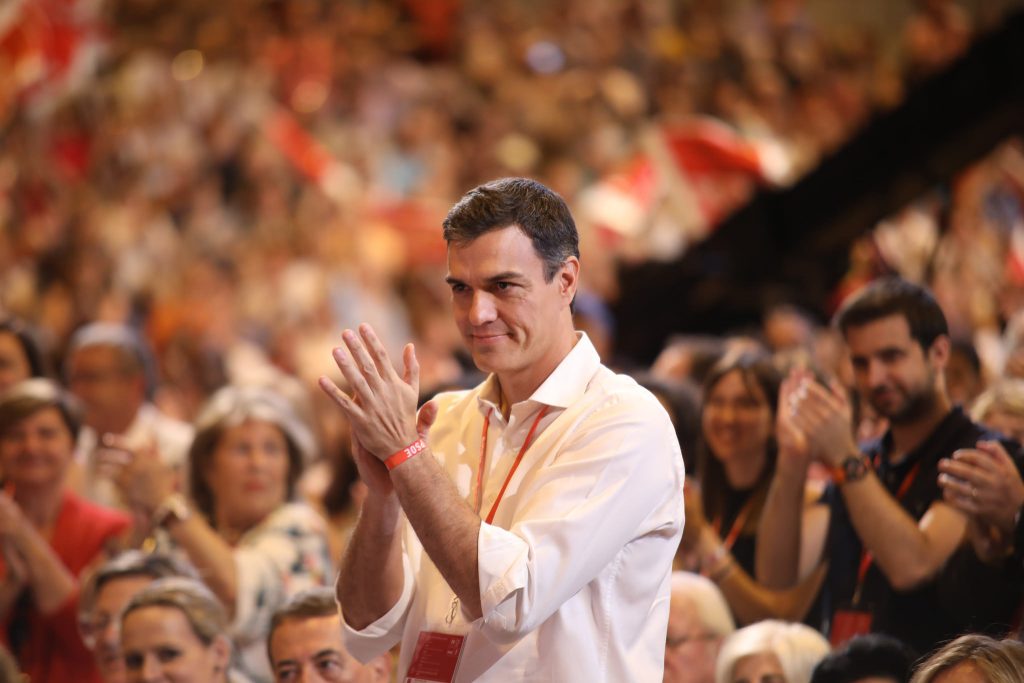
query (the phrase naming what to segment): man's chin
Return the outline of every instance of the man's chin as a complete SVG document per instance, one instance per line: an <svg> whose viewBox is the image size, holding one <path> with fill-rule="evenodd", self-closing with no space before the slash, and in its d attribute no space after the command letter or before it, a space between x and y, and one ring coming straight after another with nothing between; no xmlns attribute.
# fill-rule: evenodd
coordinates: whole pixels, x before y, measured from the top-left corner
<svg viewBox="0 0 1024 683"><path fill-rule="evenodd" d="M102 679L106 683L126 683L125 670L122 662L119 657L112 660L105 660L101 657L97 663Z"/></svg>

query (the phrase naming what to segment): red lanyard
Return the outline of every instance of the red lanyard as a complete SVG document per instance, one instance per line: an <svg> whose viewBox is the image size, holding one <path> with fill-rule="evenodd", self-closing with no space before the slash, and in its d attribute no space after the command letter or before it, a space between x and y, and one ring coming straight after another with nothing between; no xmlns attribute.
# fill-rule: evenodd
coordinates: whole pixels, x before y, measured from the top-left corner
<svg viewBox="0 0 1024 683"><path fill-rule="evenodd" d="M537 415L517 456L485 520L486 524L491 524L503 495L531 442L538 425L548 410L548 406L544 406ZM482 506L483 488L483 476L487 446L487 438L490 420L493 408L487 413L483 427L480 460L477 476L477 484L476 507L478 514Z"/></svg>
<svg viewBox="0 0 1024 683"><path fill-rule="evenodd" d="M742 531L749 516L754 506L754 501L752 496L743 506L732 523L728 534L722 543L726 550L731 550L738 537ZM722 518L719 515L713 522L712 526L717 534L721 533Z"/></svg>
<svg viewBox="0 0 1024 683"><path fill-rule="evenodd" d="M855 606L859 601L866 575L873 561L873 556L867 549L863 549L860 564L858 570L858 580L853 597L853 602ZM918 461L903 479L897 491L896 496L897 501L901 501L908 491L916 478L921 466L921 461ZM877 469L878 462L876 458L875 465Z"/></svg>

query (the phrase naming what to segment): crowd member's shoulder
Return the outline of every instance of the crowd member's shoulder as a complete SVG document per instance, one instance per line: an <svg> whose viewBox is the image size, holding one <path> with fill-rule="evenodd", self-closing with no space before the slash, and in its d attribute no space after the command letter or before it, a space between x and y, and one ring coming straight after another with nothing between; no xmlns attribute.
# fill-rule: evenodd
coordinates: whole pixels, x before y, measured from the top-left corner
<svg viewBox="0 0 1024 683"><path fill-rule="evenodd" d="M278 507L265 518L261 524L257 526L256 530L276 531L281 530L301 531L309 533L326 533L327 525L323 516L310 504L301 500L292 500Z"/></svg>

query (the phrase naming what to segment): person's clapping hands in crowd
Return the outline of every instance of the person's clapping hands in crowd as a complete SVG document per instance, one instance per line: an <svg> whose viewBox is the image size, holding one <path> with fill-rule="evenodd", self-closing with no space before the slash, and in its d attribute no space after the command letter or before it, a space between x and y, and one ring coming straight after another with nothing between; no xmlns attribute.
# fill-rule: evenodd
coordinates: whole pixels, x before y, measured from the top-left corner
<svg viewBox="0 0 1024 683"><path fill-rule="evenodd" d="M998 440L979 441L975 449L960 449L939 463L939 480L946 501L969 516L968 534L978 556L984 560L992 562L1000 559L1013 549L1014 531L1020 519L1020 513L1024 500L1024 486L1018 469L1005 448Z"/></svg>

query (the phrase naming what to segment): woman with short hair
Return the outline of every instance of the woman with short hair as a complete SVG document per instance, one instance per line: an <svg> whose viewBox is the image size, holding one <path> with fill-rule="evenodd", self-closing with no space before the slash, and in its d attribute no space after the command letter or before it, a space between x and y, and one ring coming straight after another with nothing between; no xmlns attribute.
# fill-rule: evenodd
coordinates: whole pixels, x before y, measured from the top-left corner
<svg viewBox="0 0 1024 683"><path fill-rule="evenodd" d="M830 651L830 644L818 631L806 625L775 620L766 620L737 630L724 641L716 666L715 683L738 683L742 681L771 681L775 683L809 683L814 668Z"/></svg>
<svg viewBox="0 0 1024 683"><path fill-rule="evenodd" d="M5 476L0 498L0 617L3 640L33 683L99 680L92 657L80 638L77 626L79 578L89 566L118 549L132 522L128 515L90 503L74 494L65 481L72 463L80 422L77 404L70 395L49 379L31 379L15 385L0 397L0 466Z"/></svg>
<svg viewBox="0 0 1024 683"><path fill-rule="evenodd" d="M135 452L120 481L124 495L161 533L156 535L182 551L231 616L230 634L239 653L239 667L254 680L268 682L273 680L263 644L272 613L290 596L302 590L328 583L333 578L324 521L309 505L296 501L296 482L316 445L311 433L284 398L268 389L227 387L214 394L200 412L188 460L191 502L175 491L170 470L153 452Z"/></svg>
<svg viewBox="0 0 1024 683"><path fill-rule="evenodd" d="M231 656L231 644L226 634L227 620L223 607L212 593L198 581L176 577L157 580L136 594L128 603L121 616L121 644L127 683L147 683L164 680L180 683L228 683L233 680L229 675Z"/></svg>
<svg viewBox="0 0 1024 683"><path fill-rule="evenodd" d="M1008 639L1000 641L981 634L968 634L955 639L931 655L914 673L911 683L952 683L956 681L974 681L978 683L1019 683L1024 680L1024 644Z"/></svg>

